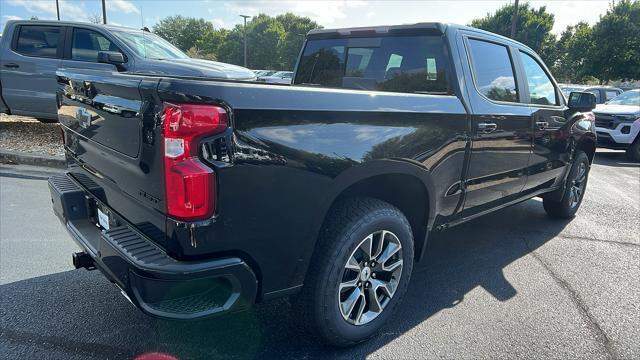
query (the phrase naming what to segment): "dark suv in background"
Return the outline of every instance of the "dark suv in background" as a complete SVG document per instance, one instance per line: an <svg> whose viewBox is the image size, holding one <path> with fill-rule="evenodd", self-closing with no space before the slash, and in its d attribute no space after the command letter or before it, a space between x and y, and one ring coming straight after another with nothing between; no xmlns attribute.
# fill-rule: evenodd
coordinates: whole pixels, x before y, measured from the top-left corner
<svg viewBox="0 0 640 360"><path fill-rule="evenodd" d="M7 21L0 43L0 89L0 111L16 115L31 116L45 122L56 122L57 118L55 97L56 85L55 73L58 68L78 68L111 71L126 71L134 73L178 75L240 80L252 80L256 77L249 69L229 64L205 60L193 59L163 39L147 31L117 26L83 23L52 21L17 21Z"/></svg>

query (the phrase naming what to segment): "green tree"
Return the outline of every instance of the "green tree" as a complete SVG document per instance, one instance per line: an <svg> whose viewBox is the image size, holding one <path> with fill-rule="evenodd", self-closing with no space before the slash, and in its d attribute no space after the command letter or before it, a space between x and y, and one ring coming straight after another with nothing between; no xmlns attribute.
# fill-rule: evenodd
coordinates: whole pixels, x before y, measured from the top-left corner
<svg viewBox="0 0 640 360"><path fill-rule="evenodd" d="M183 51L187 51L194 47L198 47L198 41L203 35L214 31L213 24L203 19L199 19L179 16L171 16L161 20L153 29L153 32L162 37Z"/></svg>
<svg viewBox="0 0 640 360"><path fill-rule="evenodd" d="M260 14L252 19L247 25L247 41L250 46L250 54L247 66L254 69L280 69L284 67L280 62L279 53L278 49L282 45L281 43L284 39L285 34L283 25L274 18L264 14Z"/></svg>
<svg viewBox="0 0 640 360"><path fill-rule="evenodd" d="M274 18L264 14L259 15L251 19L247 24L248 67L256 69L266 69L289 70L293 69L307 32L320 26L309 18L287 13ZM181 16L171 16L160 21L153 29L155 33L161 36L192 57L220 61L240 65L244 64L244 25L236 25L232 30L220 29L215 29L211 23L203 19L190 18Z"/></svg>
<svg viewBox="0 0 640 360"><path fill-rule="evenodd" d="M598 71L593 74L603 82L607 83L611 80L618 79L640 79L640 1L621 0L609 9L605 15L601 17L598 23L594 25L592 32L593 43L596 44L589 54L593 62L593 69Z"/></svg>
<svg viewBox="0 0 640 360"><path fill-rule="evenodd" d="M554 23L554 15L548 12L545 6L536 9L532 7L527 3L519 4L518 13L518 19L516 25L516 29L515 40L519 41L528 46L541 55L547 64L551 64L554 60L555 55L553 47L555 46L555 37L550 33ZM471 26L509 37L511 30L511 23L514 10L514 4L508 4L498 9L494 14L487 14L485 17L473 20Z"/></svg>
<svg viewBox="0 0 640 360"><path fill-rule="evenodd" d="M303 17L297 16L291 13L276 16L276 21L280 22L284 29L284 37L279 48L279 58L285 69L293 69L303 45L306 34L311 30L322 27L307 17Z"/></svg>
<svg viewBox="0 0 640 360"><path fill-rule="evenodd" d="M594 66L591 55L594 50L594 45L591 27L586 22L580 22L573 26L568 26L562 33L556 44L557 61L553 64L553 72L557 79L561 81L573 83L580 83L585 82L588 77L598 74L594 70Z"/></svg>

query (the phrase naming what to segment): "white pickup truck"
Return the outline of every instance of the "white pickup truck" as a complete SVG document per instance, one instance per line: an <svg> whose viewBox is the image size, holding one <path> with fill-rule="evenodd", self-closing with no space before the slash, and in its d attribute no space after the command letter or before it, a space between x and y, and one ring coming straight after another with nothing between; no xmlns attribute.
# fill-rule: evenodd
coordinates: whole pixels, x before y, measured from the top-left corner
<svg viewBox="0 0 640 360"><path fill-rule="evenodd" d="M631 160L640 161L640 89L628 91L603 104L598 105L594 111L597 136L597 143L599 147L621 150L626 150L628 156Z"/></svg>

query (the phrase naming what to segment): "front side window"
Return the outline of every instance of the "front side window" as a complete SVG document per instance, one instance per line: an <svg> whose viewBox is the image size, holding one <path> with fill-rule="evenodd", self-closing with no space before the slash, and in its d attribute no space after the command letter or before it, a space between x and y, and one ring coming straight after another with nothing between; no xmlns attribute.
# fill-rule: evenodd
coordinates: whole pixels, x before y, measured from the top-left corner
<svg viewBox="0 0 640 360"><path fill-rule="evenodd" d="M40 26L21 26L17 42L16 51L24 55L40 57L55 58L57 57L57 51L60 34L60 27Z"/></svg>
<svg viewBox="0 0 640 360"><path fill-rule="evenodd" d="M518 102L518 91L516 85L514 72L510 56L507 47L502 45L480 40L470 39L469 42L470 53L473 66L473 75L476 82L477 88L483 95L492 100L510 102Z"/></svg>
<svg viewBox="0 0 640 360"><path fill-rule="evenodd" d="M386 36L375 38L346 38L309 40L302 55L294 83L298 85L307 85L340 88L409 93L424 93L447 94L449 90L447 75L448 71L448 60L442 38L434 36Z"/></svg>
<svg viewBox="0 0 640 360"><path fill-rule="evenodd" d="M119 51L117 47L108 39L102 35L94 31L83 29L74 29L73 35L71 59L73 60L82 61L97 62L98 51Z"/></svg>
<svg viewBox="0 0 640 360"><path fill-rule="evenodd" d="M558 105L555 88L550 78L541 66L533 57L526 53L520 52L522 61L524 68L530 95L530 103L541 105Z"/></svg>

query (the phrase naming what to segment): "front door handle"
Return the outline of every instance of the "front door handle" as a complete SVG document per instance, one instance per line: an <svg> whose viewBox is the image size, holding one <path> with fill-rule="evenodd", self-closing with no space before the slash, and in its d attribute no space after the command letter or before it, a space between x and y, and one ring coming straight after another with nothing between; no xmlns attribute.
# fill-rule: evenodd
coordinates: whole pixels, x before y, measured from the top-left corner
<svg viewBox="0 0 640 360"><path fill-rule="evenodd" d="M545 121L537 121L536 124L539 130L543 130L547 128L549 125L549 123Z"/></svg>
<svg viewBox="0 0 640 360"><path fill-rule="evenodd" d="M493 132L497 130L497 124L493 123L479 123L477 126L478 130L483 133L489 133Z"/></svg>
<svg viewBox="0 0 640 360"><path fill-rule="evenodd" d="M8 64L4 64L4 67L16 69L17 68L19 68L19 65L14 63L6 63Z"/></svg>

